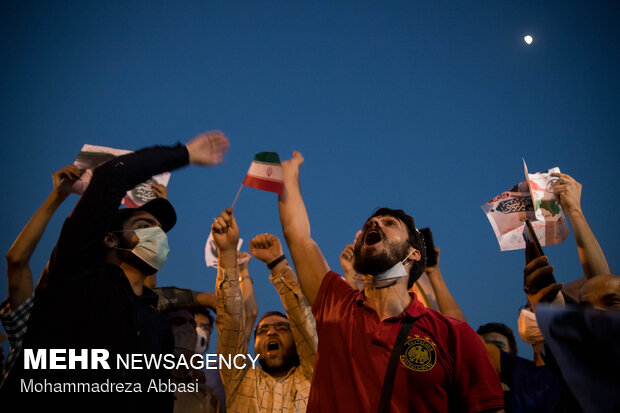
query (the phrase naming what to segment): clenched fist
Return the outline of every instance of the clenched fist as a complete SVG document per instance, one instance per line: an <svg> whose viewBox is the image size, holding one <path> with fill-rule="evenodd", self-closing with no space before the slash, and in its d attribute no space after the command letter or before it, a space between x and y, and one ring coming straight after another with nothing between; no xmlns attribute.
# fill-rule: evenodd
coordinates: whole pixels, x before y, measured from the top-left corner
<svg viewBox="0 0 620 413"><path fill-rule="evenodd" d="M229 207L219 215L221 216L215 218L212 226L213 240L219 251L223 252L226 251L236 251L239 239L239 229L233 215L233 210Z"/></svg>
<svg viewBox="0 0 620 413"><path fill-rule="evenodd" d="M283 250L279 239L275 236L271 234L266 233L264 234L259 234L250 241L249 248L252 255L259 260L268 264L283 255Z"/></svg>

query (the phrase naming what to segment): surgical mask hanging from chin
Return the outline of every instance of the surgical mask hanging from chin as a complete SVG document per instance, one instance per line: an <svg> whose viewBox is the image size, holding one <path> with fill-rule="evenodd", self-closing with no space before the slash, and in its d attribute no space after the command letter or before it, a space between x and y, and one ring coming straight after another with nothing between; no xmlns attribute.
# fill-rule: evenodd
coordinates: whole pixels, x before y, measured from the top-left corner
<svg viewBox="0 0 620 413"><path fill-rule="evenodd" d="M161 269L166 261L169 250L167 235L161 227L155 226L157 227L142 228L131 230L114 231L117 232L125 232L130 231L134 232L139 239L138 244L132 249L120 248L116 247L117 249L130 251L139 258L150 266L157 270Z"/></svg>
<svg viewBox="0 0 620 413"><path fill-rule="evenodd" d="M374 288L381 288L389 286L394 284L396 279L409 275L404 265L406 261L417 249L413 249L404 259L398 262L393 266L387 270L376 275L372 276L364 275L364 279L371 282Z"/></svg>

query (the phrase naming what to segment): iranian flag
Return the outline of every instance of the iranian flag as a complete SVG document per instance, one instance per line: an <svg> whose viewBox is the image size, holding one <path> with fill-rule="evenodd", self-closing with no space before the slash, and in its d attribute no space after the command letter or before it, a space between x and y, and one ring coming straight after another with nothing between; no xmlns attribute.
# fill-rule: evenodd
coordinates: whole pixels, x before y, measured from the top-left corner
<svg viewBox="0 0 620 413"><path fill-rule="evenodd" d="M281 194L283 189L283 172L278 154L274 152L262 152L255 155L254 159L243 182L244 185L255 188L276 193Z"/></svg>

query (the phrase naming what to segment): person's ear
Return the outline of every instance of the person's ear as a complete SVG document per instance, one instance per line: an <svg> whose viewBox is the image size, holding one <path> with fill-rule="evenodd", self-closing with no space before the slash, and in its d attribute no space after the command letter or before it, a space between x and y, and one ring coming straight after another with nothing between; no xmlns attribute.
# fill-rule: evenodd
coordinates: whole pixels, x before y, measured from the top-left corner
<svg viewBox="0 0 620 413"><path fill-rule="evenodd" d="M415 261L420 261L421 259L421 252L412 246L411 245L408 252L409 256L406 260L406 264L411 264L412 266Z"/></svg>
<svg viewBox="0 0 620 413"><path fill-rule="evenodd" d="M108 232L104 238L104 242L103 240L104 245L108 248L113 248L118 247L119 241L117 235L110 232Z"/></svg>

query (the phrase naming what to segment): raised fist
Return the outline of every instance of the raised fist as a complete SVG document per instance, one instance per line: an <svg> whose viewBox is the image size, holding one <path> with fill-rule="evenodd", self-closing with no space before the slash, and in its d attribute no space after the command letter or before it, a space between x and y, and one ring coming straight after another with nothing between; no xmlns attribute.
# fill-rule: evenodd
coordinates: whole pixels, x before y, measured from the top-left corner
<svg viewBox="0 0 620 413"><path fill-rule="evenodd" d="M251 240L249 246L251 254L259 260L268 264L283 255L283 250L279 239L271 234L266 233L258 235Z"/></svg>
<svg viewBox="0 0 620 413"><path fill-rule="evenodd" d="M220 252L228 251L232 250L236 251L239 239L239 229L233 215L233 211L230 207L222 212L220 216L215 218L212 226L213 240Z"/></svg>

